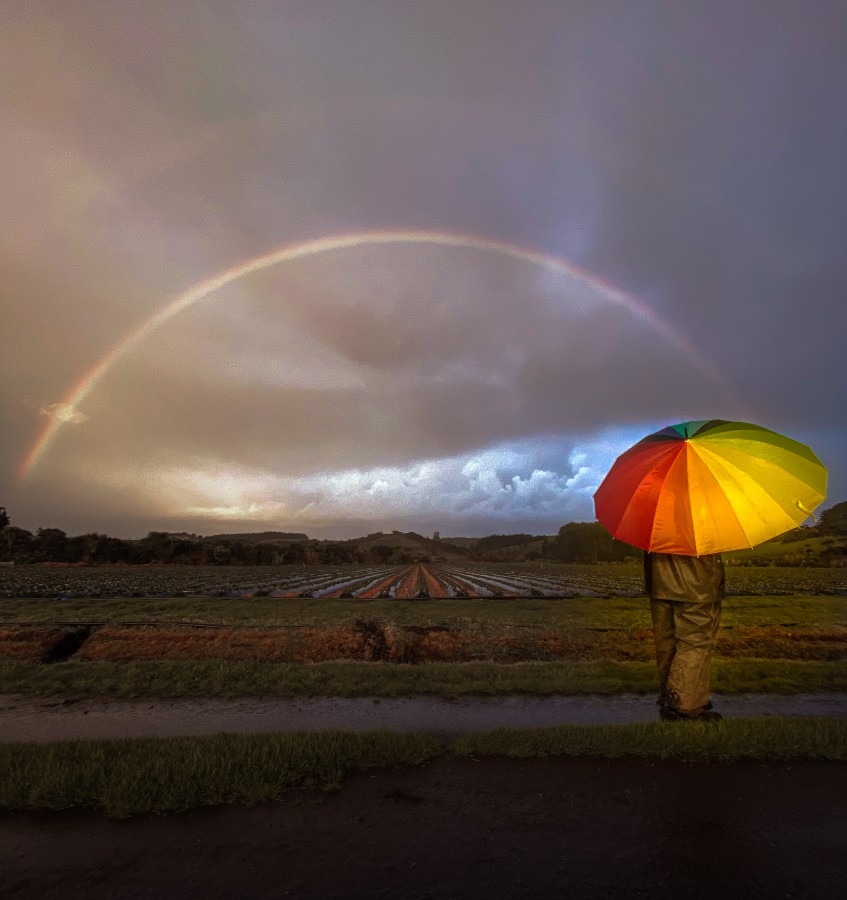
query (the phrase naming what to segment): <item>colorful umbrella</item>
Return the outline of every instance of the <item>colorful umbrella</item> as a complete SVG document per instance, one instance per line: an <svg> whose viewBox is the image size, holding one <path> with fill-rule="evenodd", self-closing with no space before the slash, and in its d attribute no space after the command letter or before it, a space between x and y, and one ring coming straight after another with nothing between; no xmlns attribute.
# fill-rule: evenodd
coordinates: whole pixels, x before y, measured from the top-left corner
<svg viewBox="0 0 847 900"><path fill-rule="evenodd" d="M649 551L689 555L700 555L751 547L801 524L825 498L827 469L807 446L757 425L715 419L680 423L647 436L618 457L594 496L597 519L618 539Z"/></svg>

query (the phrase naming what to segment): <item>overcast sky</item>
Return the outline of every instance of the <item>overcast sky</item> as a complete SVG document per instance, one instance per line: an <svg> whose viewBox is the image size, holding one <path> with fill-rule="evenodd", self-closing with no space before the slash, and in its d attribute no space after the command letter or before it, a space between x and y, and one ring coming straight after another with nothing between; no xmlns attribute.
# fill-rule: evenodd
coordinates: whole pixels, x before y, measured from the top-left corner
<svg viewBox="0 0 847 900"><path fill-rule="evenodd" d="M5 0L0 5L0 281L2 340L0 499L16 525L135 537L154 529L213 532L275 529L338 537L391 529L470 535L522 531L553 534L564 522L593 520L592 494L619 452L648 432L681 420L713 417L754 421L810 444L830 469L828 507L847 498L847 177L847 6L842 2L607 2L426 0L180 3ZM251 262L289 248L284 257L240 274Z"/></svg>

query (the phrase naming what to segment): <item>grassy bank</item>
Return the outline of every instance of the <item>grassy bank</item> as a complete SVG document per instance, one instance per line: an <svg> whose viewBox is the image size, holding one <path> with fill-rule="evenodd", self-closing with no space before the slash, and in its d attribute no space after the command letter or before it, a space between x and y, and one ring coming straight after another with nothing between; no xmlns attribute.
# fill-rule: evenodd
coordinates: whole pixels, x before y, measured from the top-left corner
<svg viewBox="0 0 847 900"><path fill-rule="evenodd" d="M609 759L631 756L661 759L677 759L693 762L727 761L745 759L773 760L802 759L847 760L847 721L812 717L797 718L734 719L713 723L653 723L595 726L566 725L535 729L503 728L463 735L453 743L453 752L462 757L497 756L517 757L586 756Z"/></svg>
<svg viewBox="0 0 847 900"><path fill-rule="evenodd" d="M300 788L336 788L348 774L378 767L412 766L450 751L463 758L487 755L523 757L560 755L611 758L626 756L694 761L769 760L847 760L847 722L810 718L803 719L731 720L711 725L696 723L660 723L614 726L568 726L524 731L504 729L467 735L448 748L433 736L382 731L359 733L333 731L276 735L221 735L191 738L171 738L0 745L0 808L7 810L60 809L70 807L93 807L117 818L149 812L175 812L202 805L251 804L276 799L289 790Z"/></svg>
<svg viewBox="0 0 847 900"><path fill-rule="evenodd" d="M484 629L404 627L365 620L355 625L320 628L261 629L110 625L93 628L63 626L0 626L0 660L26 662L54 661L72 657L74 662L210 661L280 663L316 663L332 661L381 661L397 663L470 662L591 661L601 659L624 661L652 661L655 654L652 629L613 630L489 627ZM837 627L736 626L719 631L715 655L730 659L745 658L847 661L847 627Z"/></svg>
<svg viewBox="0 0 847 900"><path fill-rule="evenodd" d="M362 733L329 731L265 735L224 734L198 738L157 738L0 745L0 809L58 809L73 806L94 806L113 816L123 817L144 812L172 812L198 806L233 803L252 804L273 799L294 788L334 788L349 773L375 767L415 765L442 752L441 742L427 735L380 731Z"/></svg>
<svg viewBox="0 0 847 900"><path fill-rule="evenodd" d="M647 692L657 691L656 668L653 662L622 662L601 659L587 662L538 662L507 665L492 663L437 663L417 665L390 663L337 662L317 664L280 664L210 661L176 662L71 662L48 665L14 662L0 664L0 693L77 698L204 697L325 697L442 695L523 693L547 695L552 694ZM712 690L728 693L762 692L785 693L847 691L847 661L746 660L717 660L713 667Z"/></svg>

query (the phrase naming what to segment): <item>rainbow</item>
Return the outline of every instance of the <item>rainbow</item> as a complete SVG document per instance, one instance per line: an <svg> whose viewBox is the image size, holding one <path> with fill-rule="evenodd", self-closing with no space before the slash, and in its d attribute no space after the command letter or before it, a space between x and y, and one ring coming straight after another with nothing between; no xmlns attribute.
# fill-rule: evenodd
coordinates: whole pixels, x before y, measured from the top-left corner
<svg viewBox="0 0 847 900"><path fill-rule="evenodd" d="M112 367L154 332L183 312L228 285L250 274L287 262L334 251L378 245L405 244L422 244L471 249L513 258L553 271L579 278L602 292L612 302L624 307L636 317L648 323L660 334L685 351L692 362L714 382L726 388L719 374L712 369L697 349L682 335L662 320L645 304L611 284L563 259L496 240L458 233L410 230L406 231L374 231L324 237L292 244L239 264L196 284L139 325L108 351L68 392L63 400L52 408L54 412L19 467L19 478L24 479L30 475L48 450L62 426L78 415L78 407L95 389Z"/></svg>

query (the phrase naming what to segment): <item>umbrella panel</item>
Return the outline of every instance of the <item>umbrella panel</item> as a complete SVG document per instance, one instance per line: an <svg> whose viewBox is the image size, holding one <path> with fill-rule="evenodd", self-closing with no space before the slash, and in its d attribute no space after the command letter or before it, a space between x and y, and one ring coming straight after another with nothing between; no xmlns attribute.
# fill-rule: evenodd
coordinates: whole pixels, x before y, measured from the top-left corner
<svg viewBox="0 0 847 900"><path fill-rule="evenodd" d="M656 502L646 549L657 552L691 554L691 548L696 546L696 538L692 520L690 499L687 487L689 480L689 456L687 443L682 443L681 447L661 484L656 484ZM633 505L633 512L636 516L640 511Z"/></svg>
<svg viewBox="0 0 847 900"><path fill-rule="evenodd" d="M635 446L621 456L614 465L615 481L607 478L595 494L595 506L598 517L614 535L621 540L643 548L650 538L655 507L658 502L660 487L684 444L683 442L670 442L662 441L650 446Z"/></svg>

